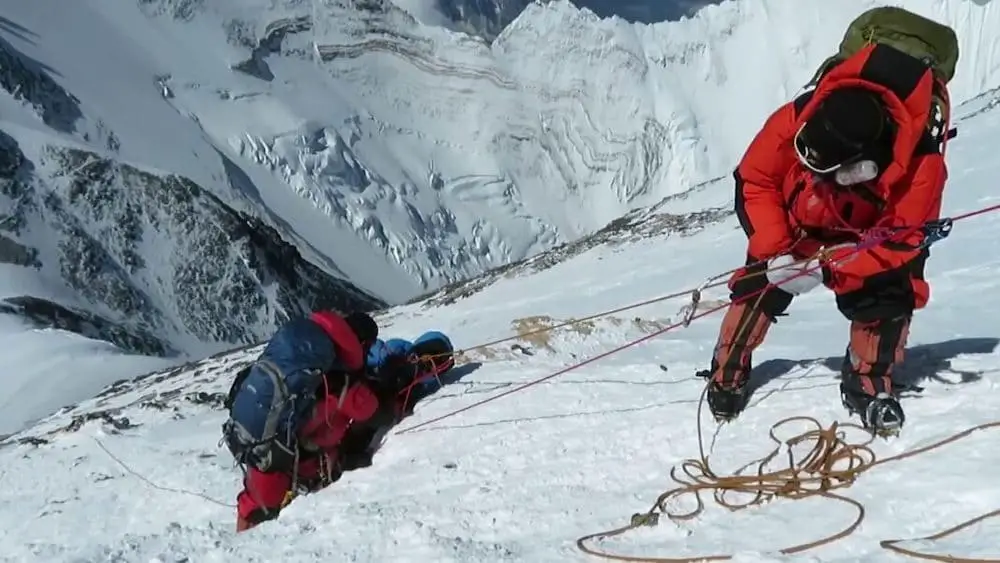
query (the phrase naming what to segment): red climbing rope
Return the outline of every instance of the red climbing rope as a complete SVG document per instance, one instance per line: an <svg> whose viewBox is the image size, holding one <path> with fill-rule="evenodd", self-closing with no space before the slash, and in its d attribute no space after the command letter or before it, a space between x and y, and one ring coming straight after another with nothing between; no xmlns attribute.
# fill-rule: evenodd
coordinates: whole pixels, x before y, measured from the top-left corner
<svg viewBox="0 0 1000 563"><path fill-rule="evenodd" d="M670 325L640 338L626 343L618 347L569 366L551 374L524 384L438 417L396 432L396 434L404 434L467 411L477 407L542 383L569 372L580 368L655 338L671 330L685 326L688 322L708 315L728 307L731 302L727 302L691 316L686 319ZM768 285L761 289L731 303L738 303L756 296L767 290L772 284ZM818 266L801 272L782 281L783 283L807 274L822 266Z"/></svg>
<svg viewBox="0 0 1000 563"><path fill-rule="evenodd" d="M951 217L952 221L958 221L995 211L1000 210L1000 204L990 206L986 207L973 211Z"/></svg>
<svg viewBox="0 0 1000 563"><path fill-rule="evenodd" d="M544 377L534 380L424 422L396 431L396 435L408 433L505 397L545 382L655 338L669 331L686 326L692 321L725 309L734 304L738 304L758 296L770 289L807 275L823 268L823 264L817 264L783 280L777 284L769 283L761 289L737 299L729 301L700 313L694 314L679 322L670 325L640 338L626 343L613 349L566 367ZM999 204L947 218L914 226L899 228L894 232L880 231L877 237L872 237L878 244L897 236L903 238L934 223L946 232L937 234L938 239L947 236L950 223L1000 210ZM838 261L846 260L855 254L869 250L871 246L859 246Z"/></svg>

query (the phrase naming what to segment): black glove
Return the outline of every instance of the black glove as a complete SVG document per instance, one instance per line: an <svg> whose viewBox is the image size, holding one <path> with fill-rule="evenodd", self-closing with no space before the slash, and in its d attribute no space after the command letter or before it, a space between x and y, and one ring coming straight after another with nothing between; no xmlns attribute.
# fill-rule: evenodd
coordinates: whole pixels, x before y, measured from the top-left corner
<svg viewBox="0 0 1000 563"><path fill-rule="evenodd" d="M347 453L342 454L340 462L343 471L350 471L371 466L373 457L372 453L367 450L359 452Z"/></svg>
<svg viewBox="0 0 1000 563"><path fill-rule="evenodd" d="M339 449L341 466L344 471L348 471L372 465L372 459L377 446L372 444L380 439L389 428L372 424L370 420L362 423L353 423L342 441Z"/></svg>

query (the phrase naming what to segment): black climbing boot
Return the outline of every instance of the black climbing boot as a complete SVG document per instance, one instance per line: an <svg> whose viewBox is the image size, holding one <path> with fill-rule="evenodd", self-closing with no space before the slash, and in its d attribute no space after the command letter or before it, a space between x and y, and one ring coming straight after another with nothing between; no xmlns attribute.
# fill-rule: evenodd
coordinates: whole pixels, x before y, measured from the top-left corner
<svg viewBox="0 0 1000 563"><path fill-rule="evenodd" d="M763 312L744 303L739 303L729 306L721 326L710 369L700 374L710 380L707 395L708 406L718 422L733 420L742 412L746 405L748 397L746 392L749 379L752 353L762 342L772 322Z"/></svg>
<svg viewBox="0 0 1000 563"><path fill-rule="evenodd" d="M743 378L739 384L727 388L715 381L710 382L707 394L707 402L710 409L717 422L727 422L736 418L744 409L747 403L746 386L747 378Z"/></svg>
<svg viewBox="0 0 1000 563"><path fill-rule="evenodd" d="M900 404L896 398L884 392L875 396L844 390L842 384L841 395L843 405L853 414L859 415L863 426L874 434L885 437L898 435L905 421L905 414Z"/></svg>
<svg viewBox="0 0 1000 563"><path fill-rule="evenodd" d="M858 414L865 428L881 436L897 435L905 422L905 414L896 396L892 378L892 369L902 361L909 327L909 316L869 323L852 322L850 341L844 361L840 389L843 405L853 414Z"/></svg>

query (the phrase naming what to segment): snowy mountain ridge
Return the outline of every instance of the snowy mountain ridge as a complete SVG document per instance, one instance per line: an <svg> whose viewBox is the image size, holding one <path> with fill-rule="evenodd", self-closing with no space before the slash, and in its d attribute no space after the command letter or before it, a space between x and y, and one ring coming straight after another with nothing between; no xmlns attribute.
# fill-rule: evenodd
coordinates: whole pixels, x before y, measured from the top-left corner
<svg viewBox="0 0 1000 563"><path fill-rule="evenodd" d="M152 560L203 559L306 562L315 560L484 562L507 561L587 561L573 543L583 534L621 525L672 484L668 471L699 451L694 422L704 382L692 374L708 364L720 319L717 314L498 400L405 434L390 434L370 467L349 473L327 490L296 499L278 518L245 534L232 534L233 500L243 477L217 439L224 416L220 403L235 373L261 349L254 345L112 385L95 397L61 410L0 444L0 501L12 509L0 513L0 538L11 561ZM427 329L444 329L462 349L507 336L514 340L467 353L449 384L417 406L405 429L548 376L671 325L683 317L685 300L666 301L544 334L522 335L529 330L691 287L744 261L745 238L732 217L709 221L684 235L655 229L661 207L633 216L632 231L654 230L620 245L613 238L559 258L550 266L503 276L462 298L432 307L420 301L378 315L383 336L411 338ZM711 503L697 519L652 527L603 543L604 550L669 558L728 552L749 563L806 560L827 563L887 561L881 539L930 535L1000 506L992 471L999 462L993 433L976 433L945 451L926 454L865 474L841 492L865 505L865 525L830 546L795 556L775 553L775 548L807 542L854 519L852 506L783 500L735 514ZM879 459L918 448L970 427L995 420L1000 406L1000 335L990 314L1000 261L993 246L1000 229L1000 213L956 222L950 237L934 245L926 270L933 298L914 318L905 361L893 377L923 387L924 392L902 399L909 420L898 438L871 445ZM825 423L847 420L836 389L848 329L828 291L800 295L757 350L750 405L737 421L712 429L706 413L705 431L714 468L726 475L773 447L766 430L777 420L805 414ZM950 177L942 214L952 216L997 204L995 181L1000 165L990 157L1000 136L996 91L959 107L960 135L949 146ZM903 543L922 552L995 560L998 522L988 521L944 540ZM664 205L674 211L713 209L730 196L710 183ZM722 287L705 292L703 307L715 307L728 293Z"/></svg>
<svg viewBox="0 0 1000 563"><path fill-rule="evenodd" d="M691 19L648 26L601 19L564 1L530 4L491 45L460 33L423 25L387 1L351 2L344 0L232 3L226 0L175 3L164 0L117 8L79 7L80 37L59 38L43 46L21 40L22 53L48 65L58 61L64 97L84 100L89 111L68 128L128 160L186 176L232 205L264 215L311 258L391 303L593 233L625 213L725 173L766 114L806 81L818 62L834 48L844 24L870 2L730 2L704 8ZM912 8L941 15L959 31L964 53L953 89L958 101L1000 83L995 72L997 49L980 31L998 17L994 8L964 0L925 0ZM112 45L85 39L95 32L139 47L108 76L108 87L80 78L78 66L101 77ZM19 26L39 36L43 1L21 9ZM748 51L767 55L769 69L743 64ZM129 111L112 101L124 85L132 93ZM136 122L156 125L154 136Z"/></svg>
<svg viewBox="0 0 1000 563"><path fill-rule="evenodd" d="M706 7L688 20L649 25L603 20L564 1L529 5L493 42L421 23L388 0L148 0L117 4L36 0L9 5L0 21L0 130L8 152L2 180L2 234L5 358L20 361L0 432L89 395L108 382L163 365L151 355L141 369L122 353L199 355L264 338L283 318L322 303L369 307L398 302L598 233L608 234L653 206L697 185L713 186L712 207L724 207L730 188L711 179L726 175L767 113L790 96L835 47L845 24L872 1L747 0ZM967 0L919 0L907 6L952 24L959 32L963 53L952 91L957 102L998 85L997 4ZM31 391L43 375L47 384L76 390L66 397ZM89 368L57 351L94 349ZM53 338L51 345L26 345L37 331ZM684 217L689 212L663 208L664 217ZM556 252L534 262L535 266L559 258Z"/></svg>

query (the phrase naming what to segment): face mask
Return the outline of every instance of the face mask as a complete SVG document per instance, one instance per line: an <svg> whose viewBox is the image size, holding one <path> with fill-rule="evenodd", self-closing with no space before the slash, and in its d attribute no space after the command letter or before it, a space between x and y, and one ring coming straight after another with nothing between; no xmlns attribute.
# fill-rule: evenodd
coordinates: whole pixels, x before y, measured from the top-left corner
<svg viewBox="0 0 1000 563"><path fill-rule="evenodd" d="M843 186L848 186L860 184L873 180L877 177L879 170L877 165L874 161L868 160L863 160L839 167L834 174L834 179L837 184Z"/></svg>

